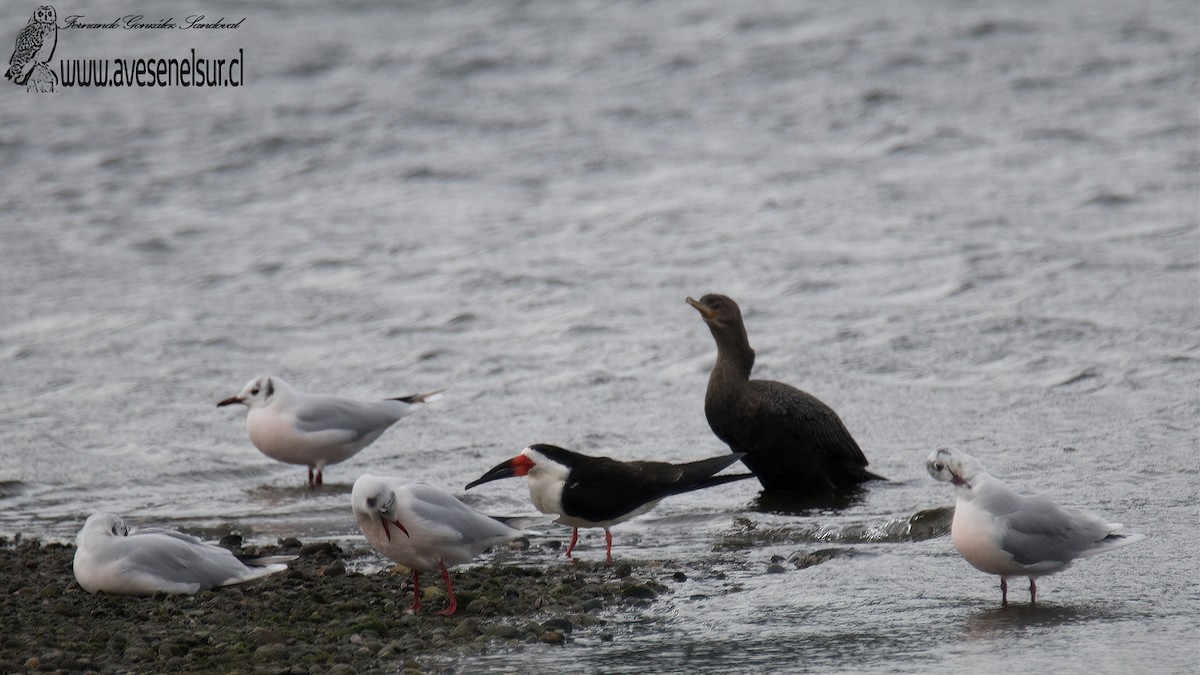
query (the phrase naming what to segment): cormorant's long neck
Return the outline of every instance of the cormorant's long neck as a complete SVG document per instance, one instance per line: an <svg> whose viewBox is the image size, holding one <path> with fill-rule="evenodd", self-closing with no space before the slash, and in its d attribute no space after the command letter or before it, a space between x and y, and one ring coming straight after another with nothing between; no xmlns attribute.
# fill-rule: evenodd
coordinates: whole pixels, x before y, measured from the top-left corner
<svg viewBox="0 0 1200 675"><path fill-rule="evenodd" d="M718 349L717 361L713 371L713 377L725 380L735 380L748 381L754 364L755 356L754 350L750 347L744 325L740 324L732 327L722 327L722 331L713 330Z"/></svg>

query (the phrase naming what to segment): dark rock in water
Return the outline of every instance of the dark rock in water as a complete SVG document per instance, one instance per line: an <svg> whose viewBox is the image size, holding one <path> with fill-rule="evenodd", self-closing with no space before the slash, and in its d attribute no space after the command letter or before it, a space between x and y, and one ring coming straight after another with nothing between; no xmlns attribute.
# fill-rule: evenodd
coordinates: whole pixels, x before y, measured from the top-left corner
<svg viewBox="0 0 1200 675"><path fill-rule="evenodd" d="M489 636L507 639L518 639L521 635L521 631L517 626L504 624L490 626L484 633Z"/></svg>
<svg viewBox="0 0 1200 675"><path fill-rule="evenodd" d="M673 581L679 582L683 582L688 579L687 575L681 571L676 571L671 577Z"/></svg>
<svg viewBox="0 0 1200 675"><path fill-rule="evenodd" d="M834 558L851 555L858 553L854 549L842 548L831 548L829 549L823 549L811 552L793 554L788 560L798 569L803 569L821 564Z"/></svg>
<svg viewBox="0 0 1200 675"><path fill-rule="evenodd" d="M230 533L220 539L218 543L220 546L232 549L240 549L243 544L243 539L241 535L234 533Z"/></svg>
<svg viewBox="0 0 1200 675"><path fill-rule="evenodd" d="M954 513L954 506L938 507L919 512L909 519L908 533L912 540L920 541L939 537L949 533Z"/></svg>
<svg viewBox="0 0 1200 675"><path fill-rule="evenodd" d="M544 629L558 631L564 633L572 633L574 626L569 620L562 618L554 618L543 622L541 624Z"/></svg>
<svg viewBox="0 0 1200 675"><path fill-rule="evenodd" d="M635 583L624 587L621 591L621 595L628 598L647 599L652 599L657 596L657 592L645 584Z"/></svg>
<svg viewBox="0 0 1200 675"><path fill-rule="evenodd" d="M777 574L786 572L786 569L781 565L777 563L771 563L767 569L767 573Z"/></svg>

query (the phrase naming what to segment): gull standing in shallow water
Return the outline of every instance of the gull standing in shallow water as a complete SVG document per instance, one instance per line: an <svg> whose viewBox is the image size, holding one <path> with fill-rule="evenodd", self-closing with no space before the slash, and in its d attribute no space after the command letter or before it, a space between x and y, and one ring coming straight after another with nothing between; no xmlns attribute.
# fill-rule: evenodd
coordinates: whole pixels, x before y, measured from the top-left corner
<svg viewBox="0 0 1200 675"><path fill-rule="evenodd" d="M953 483L957 498L951 529L953 542L965 560L980 571L1001 576L1002 606L1007 606L1007 578L1013 576L1029 577L1031 605L1036 605L1036 578L1068 569L1076 558L1094 555L1140 541L1145 536L1137 533L1119 533L1123 526L1078 509L1061 506L1045 496L1018 493L988 473L977 459L949 448L938 448L927 458L927 470L936 480Z"/></svg>
<svg viewBox="0 0 1200 675"><path fill-rule="evenodd" d="M345 461L376 440L388 428L402 418L417 411L440 396L440 391L370 402L361 402L344 398L303 393L293 389L279 377L261 376L250 381L238 395L219 401L218 407L241 403L248 407L247 424L250 440L265 455L284 463L308 465L308 485L315 486L323 484L323 467Z"/></svg>
<svg viewBox="0 0 1200 675"><path fill-rule="evenodd" d="M77 536L73 570L79 585L90 593L104 592L113 594L146 596L159 592L178 594L192 594L217 587L244 583L287 569L286 562L297 558L289 555L252 558L240 558L228 550L176 531L156 528L130 529L122 518L113 514L100 512L90 516Z"/></svg>
<svg viewBox="0 0 1200 675"><path fill-rule="evenodd" d="M355 482L351 497L353 512L361 531L374 549L395 562L411 569L414 595L413 612L420 611L420 572L440 571L446 585L449 604L440 614L450 616L456 611L457 605L447 567L468 562L490 547L520 538L531 533L518 528L546 521L540 517L504 519L495 518L474 510L443 490L432 485L400 479L363 475Z"/></svg>

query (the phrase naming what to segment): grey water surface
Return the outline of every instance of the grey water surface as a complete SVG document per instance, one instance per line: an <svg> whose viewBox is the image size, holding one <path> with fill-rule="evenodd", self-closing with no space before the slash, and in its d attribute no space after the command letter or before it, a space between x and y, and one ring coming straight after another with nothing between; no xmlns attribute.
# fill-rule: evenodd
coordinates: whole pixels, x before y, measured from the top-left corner
<svg viewBox="0 0 1200 675"><path fill-rule="evenodd" d="M798 509L760 498L753 481L680 496L614 530L617 558L642 562L672 589L646 609L610 615L606 636L463 659L455 670L683 672L1196 672L1200 667L1200 508L1200 29L1196 2L666 2L231 3L161 4L102 0L56 10L106 21L137 11L149 20L201 12L244 23L221 31L60 29L55 59L244 54L244 86L227 88L65 88L39 96L4 82L0 106L0 533L68 541L94 509L217 536L233 528L256 540L331 538L361 546L349 508L349 487L362 472L427 479L491 513L530 513L523 480L496 481L464 494L461 486L532 442L552 442L590 454L685 461L728 451L707 429L702 398L716 348L685 296L722 291L742 304L759 375L801 386L836 408L878 472L889 477L842 508ZM1000 609L998 582L963 563L945 533L952 491L924 474L924 456L945 443L975 455L1008 483L1098 512L1149 538L1042 580L1036 609L1014 581L1014 607ZM261 373L275 373L300 389L370 399L445 388L447 397L399 424L350 461L327 468L325 489L306 490L303 467L274 463L249 445L242 410L214 406ZM0 37L13 40L34 6L5 4ZM603 536L587 532L577 555L603 557ZM535 544L530 564L560 564L561 551Z"/></svg>

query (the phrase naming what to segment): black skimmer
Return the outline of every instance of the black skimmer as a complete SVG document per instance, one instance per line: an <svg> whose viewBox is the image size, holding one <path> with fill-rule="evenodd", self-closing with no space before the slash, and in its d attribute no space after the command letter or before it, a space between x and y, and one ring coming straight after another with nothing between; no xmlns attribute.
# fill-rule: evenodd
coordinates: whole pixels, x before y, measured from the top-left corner
<svg viewBox="0 0 1200 675"><path fill-rule="evenodd" d="M709 293L698 301L689 297L685 301L699 312L712 333L718 348L717 359L710 376L705 401L705 414L712 430L735 453L744 453L743 463L754 472L765 489L804 492L828 491L851 487L870 480L887 480L867 470L868 461L838 415L828 406L810 394L780 382L750 379L756 353L750 346L739 307L731 298Z"/></svg>
<svg viewBox="0 0 1200 675"><path fill-rule="evenodd" d="M218 407L239 404L248 406L247 425L250 441L265 455L282 462L308 466L308 484L314 487L323 483L323 467L345 461L373 442L398 420L423 408L425 404L439 397L440 391L378 401L364 402L338 397L303 393L292 388L278 376L262 376L250 381L238 395L219 401Z"/></svg>
<svg viewBox="0 0 1200 675"><path fill-rule="evenodd" d="M570 557L577 542L579 528L599 527L605 530L607 562L611 562L612 537L610 527L647 512L665 497L747 478L752 474L713 475L741 459L740 453L680 464L652 461L620 461L606 457L588 456L552 445L536 444L524 449L521 454L494 467L478 479L466 485L466 490L490 481L517 476L527 476L531 502L541 513L558 515L557 522L574 528L565 556Z"/></svg>

